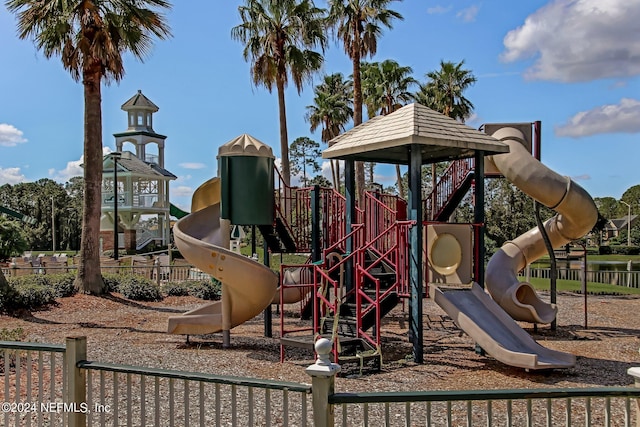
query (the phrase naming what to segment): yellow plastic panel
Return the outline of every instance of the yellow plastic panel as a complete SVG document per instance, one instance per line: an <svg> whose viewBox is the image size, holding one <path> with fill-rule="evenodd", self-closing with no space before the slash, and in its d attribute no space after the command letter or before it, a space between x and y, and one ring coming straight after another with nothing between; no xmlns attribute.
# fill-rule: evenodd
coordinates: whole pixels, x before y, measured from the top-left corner
<svg viewBox="0 0 640 427"><path fill-rule="evenodd" d="M448 224L428 224L426 231L426 240L425 247L427 251L428 269L428 283L434 283L467 284L473 281L473 243L473 230L470 224Z"/></svg>

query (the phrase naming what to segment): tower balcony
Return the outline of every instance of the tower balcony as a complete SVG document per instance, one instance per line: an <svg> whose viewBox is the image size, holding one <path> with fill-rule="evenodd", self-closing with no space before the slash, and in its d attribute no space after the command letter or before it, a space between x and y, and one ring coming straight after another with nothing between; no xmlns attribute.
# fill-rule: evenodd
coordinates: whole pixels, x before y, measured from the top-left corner
<svg viewBox="0 0 640 427"><path fill-rule="evenodd" d="M133 193L129 191L117 191L118 205L118 209L155 209L160 210L169 209L169 205L162 200L160 200L158 194L140 193ZM102 192L102 210L113 210L114 202L115 197L113 192Z"/></svg>

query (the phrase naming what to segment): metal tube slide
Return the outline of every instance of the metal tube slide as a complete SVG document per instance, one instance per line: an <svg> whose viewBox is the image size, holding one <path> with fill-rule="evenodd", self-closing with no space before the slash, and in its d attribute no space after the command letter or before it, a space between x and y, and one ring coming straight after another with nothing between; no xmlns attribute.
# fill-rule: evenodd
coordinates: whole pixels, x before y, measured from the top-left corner
<svg viewBox="0 0 640 427"><path fill-rule="evenodd" d="M521 190L539 202L556 211L556 215L545 222L544 227L554 248L560 247L571 241L581 238L592 229L598 218L597 208L589 194L581 187L567 177L563 177L545 166L532 156L523 145L524 135L518 129L506 127L494 132L493 137L509 145L511 152L487 157L489 161L511 182ZM518 281L517 272L547 253L541 233L536 227L511 241L505 243L491 258L486 268L485 281L486 288L496 302L515 320L537 323L550 323L556 318L557 306L541 300L530 283Z"/></svg>

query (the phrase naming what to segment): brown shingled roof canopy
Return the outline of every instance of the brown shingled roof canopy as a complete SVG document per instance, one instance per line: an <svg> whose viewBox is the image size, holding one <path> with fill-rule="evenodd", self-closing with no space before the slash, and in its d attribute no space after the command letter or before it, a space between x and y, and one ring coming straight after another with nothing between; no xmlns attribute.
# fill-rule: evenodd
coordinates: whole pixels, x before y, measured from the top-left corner
<svg viewBox="0 0 640 427"><path fill-rule="evenodd" d="M508 146L489 135L474 129L420 104L414 103L405 106L388 115L375 117L329 141L330 148L323 151L323 158L397 164L409 164L409 145L416 144L421 146L423 164L472 157L477 150L490 154L509 152Z"/></svg>

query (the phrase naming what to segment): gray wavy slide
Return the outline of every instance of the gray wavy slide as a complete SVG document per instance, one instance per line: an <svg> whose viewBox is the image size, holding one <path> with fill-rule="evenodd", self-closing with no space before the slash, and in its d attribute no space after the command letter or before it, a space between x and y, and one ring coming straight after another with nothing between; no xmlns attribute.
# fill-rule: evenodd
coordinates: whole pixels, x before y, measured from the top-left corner
<svg viewBox="0 0 640 427"><path fill-rule="evenodd" d="M488 354L497 360L503 363L528 370L541 370L559 368L569 368L575 366L575 355L554 350L541 346L506 313L476 282L469 288L456 288L434 287L434 300L454 321L458 327L464 331Z"/></svg>

